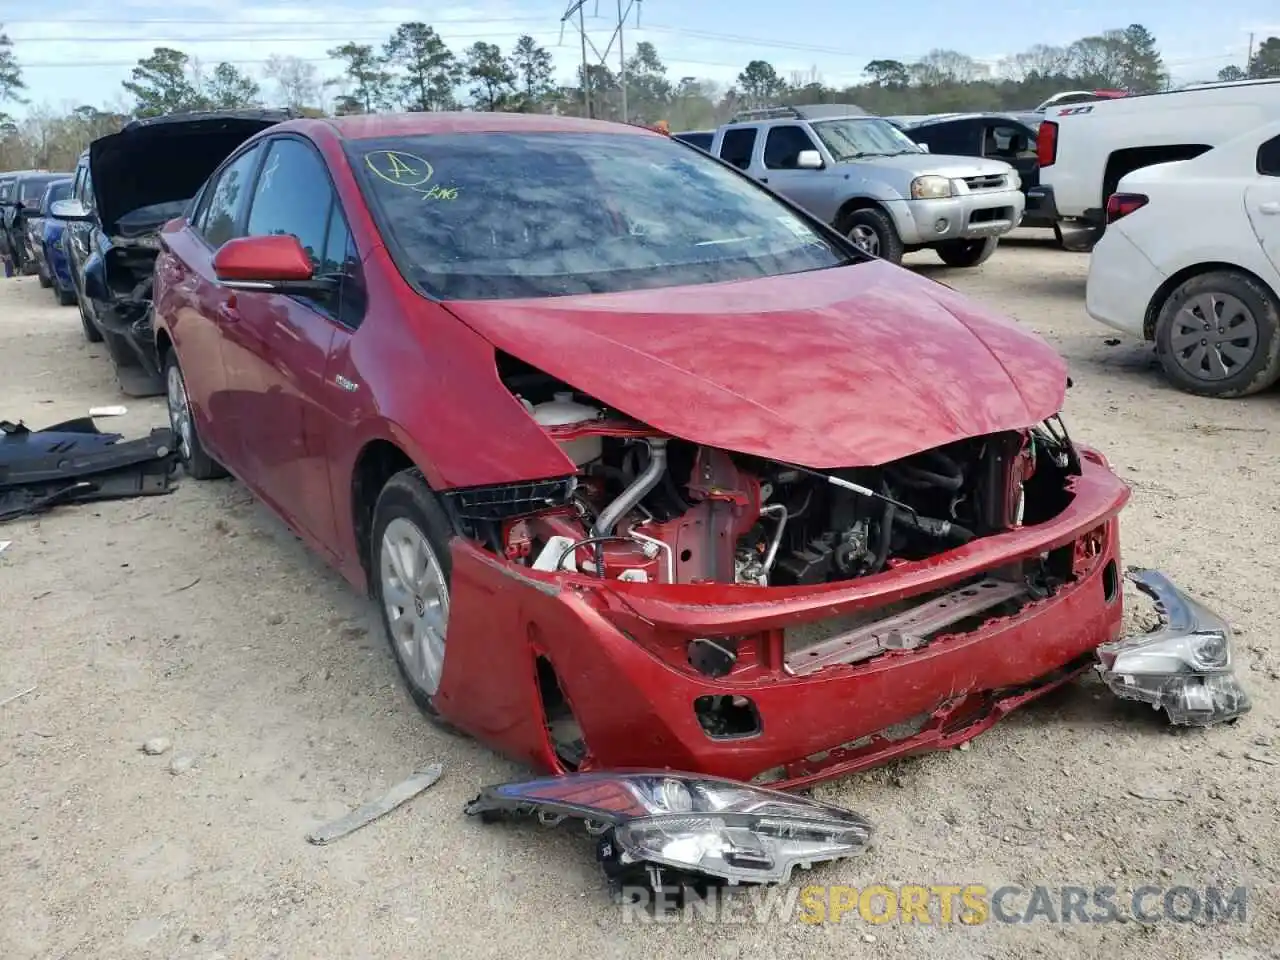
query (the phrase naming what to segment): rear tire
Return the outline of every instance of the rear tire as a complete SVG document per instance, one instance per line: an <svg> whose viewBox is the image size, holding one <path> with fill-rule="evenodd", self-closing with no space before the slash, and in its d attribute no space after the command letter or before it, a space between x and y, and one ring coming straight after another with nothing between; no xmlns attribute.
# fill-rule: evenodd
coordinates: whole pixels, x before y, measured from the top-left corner
<svg viewBox="0 0 1280 960"><path fill-rule="evenodd" d="M369 553L369 571L374 594L396 665L413 701L427 718L447 727L434 703L444 669L450 597L451 569L450 542L454 535L451 523L416 467L396 473L381 490L374 511Z"/></svg>
<svg viewBox="0 0 1280 960"><path fill-rule="evenodd" d="M77 298L74 290L68 290L58 286L55 281L55 294L59 305L64 307L77 305Z"/></svg>
<svg viewBox="0 0 1280 960"><path fill-rule="evenodd" d="M1175 289L1160 308L1154 336L1157 355L1170 381L1182 391L1206 397L1237 398L1263 391L1280 379L1280 299L1264 284L1252 276L1235 271L1219 270L1194 276Z"/></svg>
<svg viewBox="0 0 1280 960"><path fill-rule="evenodd" d="M191 408L183 374L175 351L171 349L165 353L163 366L170 426L175 436L180 459L187 474L195 480L206 480L217 479L227 476L226 469L206 452L201 441Z"/></svg>
<svg viewBox="0 0 1280 960"><path fill-rule="evenodd" d="M53 286L53 280L48 274L44 266L37 266L37 276L40 287L47 289Z"/></svg>
<svg viewBox="0 0 1280 960"><path fill-rule="evenodd" d="M845 217L841 226L842 231L854 245L864 252L895 264L900 264L904 254L903 243L890 216L879 208L865 208L854 211Z"/></svg>
<svg viewBox="0 0 1280 960"><path fill-rule="evenodd" d="M982 264L994 254L999 242L996 236L982 239L945 241L937 245L935 249L941 260L948 266L958 268L971 268Z"/></svg>

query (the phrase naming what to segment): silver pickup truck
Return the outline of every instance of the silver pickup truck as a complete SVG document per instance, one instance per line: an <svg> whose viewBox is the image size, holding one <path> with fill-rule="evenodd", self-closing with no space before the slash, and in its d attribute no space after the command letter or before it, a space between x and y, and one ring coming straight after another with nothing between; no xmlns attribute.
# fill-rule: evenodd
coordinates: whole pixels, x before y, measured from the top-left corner
<svg viewBox="0 0 1280 960"><path fill-rule="evenodd" d="M989 159L929 154L890 122L848 105L826 104L777 108L740 114L716 130L709 152L740 169L838 229L865 251L896 263L906 253L926 248L935 249L945 264L969 268L985 262L995 250L999 237L1018 226L1026 206L1017 172L1006 162Z"/></svg>

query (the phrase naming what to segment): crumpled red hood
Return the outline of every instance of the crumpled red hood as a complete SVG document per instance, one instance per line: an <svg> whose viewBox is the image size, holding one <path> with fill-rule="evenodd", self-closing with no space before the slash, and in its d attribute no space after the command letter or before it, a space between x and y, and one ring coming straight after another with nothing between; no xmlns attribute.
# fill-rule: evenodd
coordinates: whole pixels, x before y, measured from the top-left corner
<svg viewBox="0 0 1280 960"><path fill-rule="evenodd" d="M447 308L495 346L628 415L672 435L698 443L815 468L877 465L963 438L1030 426L1060 411L1066 386L1066 362L1042 339L943 286L889 264L877 261L849 267L730 283L589 296L503 301L449 301Z"/></svg>

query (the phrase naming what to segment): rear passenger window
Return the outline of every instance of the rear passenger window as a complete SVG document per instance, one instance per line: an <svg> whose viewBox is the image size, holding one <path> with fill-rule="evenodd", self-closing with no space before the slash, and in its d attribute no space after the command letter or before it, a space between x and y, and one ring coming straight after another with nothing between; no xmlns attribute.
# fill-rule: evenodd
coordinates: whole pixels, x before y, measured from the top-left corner
<svg viewBox="0 0 1280 960"><path fill-rule="evenodd" d="M769 169L797 169L799 152L817 149L806 131L801 126L775 126L768 131L764 151L764 165Z"/></svg>
<svg viewBox="0 0 1280 960"><path fill-rule="evenodd" d="M1257 172L1262 175L1269 176L1280 176L1280 135L1260 145L1257 156Z"/></svg>
<svg viewBox="0 0 1280 960"><path fill-rule="evenodd" d="M220 172L211 190L207 191L208 200L205 209L197 214L196 226L208 243L216 249L229 240L238 235L238 228L249 198L252 179L261 151L261 146L255 146L237 158Z"/></svg>
<svg viewBox="0 0 1280 960"><path fill-rule="evenodd" d="M720 150L720 158L745 171L750 165L756 139L757 129L753 128L735 128L726 131L722 139Z"/></svg>

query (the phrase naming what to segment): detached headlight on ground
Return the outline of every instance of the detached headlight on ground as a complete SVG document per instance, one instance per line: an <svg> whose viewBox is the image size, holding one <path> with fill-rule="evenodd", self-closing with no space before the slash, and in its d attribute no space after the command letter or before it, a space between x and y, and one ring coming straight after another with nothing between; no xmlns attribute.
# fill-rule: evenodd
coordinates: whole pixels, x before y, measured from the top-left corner
<svg viewBox="0 0 1280 960"><path fill-rule="evenodd" d="M728 780L668 772L584 773L486 787L465 812L490 818L504 813L535 815L544 823L555 824L568 817L585 820L589 832L602 836L599 851L607 872L614 878L634 867L656 866L734 883L769 883L786 881L794 868L855 855L868 848L872 833L871 824L858 814L802 797Z"/></svg>
<svg viewBox="0 0 1280 960"><path fill-rule="evenodd" d="M915 178L911 183L910 190L913 199L934 199L947 198L953 196L953 187L949 178L938 175L926 175Z"/></svg>
<svg viewBox="0 0 1280 960"><path fill-rule="evenodd" d="M1233 674L1231 652L1231 631L1226 622L1177 588L1165 575L1153 570L1131 570L1127 578L1154 600L1164 624L1154 632L1127 637L1099 648L1099 674L1112 691L1122 698L1141 701L1166 711L1172 724L1206 726L1240 717L1251 708L1250 699Z"/></svg>

